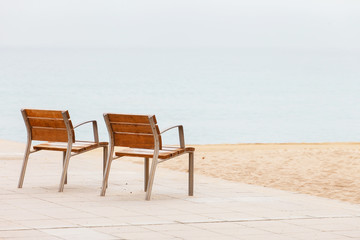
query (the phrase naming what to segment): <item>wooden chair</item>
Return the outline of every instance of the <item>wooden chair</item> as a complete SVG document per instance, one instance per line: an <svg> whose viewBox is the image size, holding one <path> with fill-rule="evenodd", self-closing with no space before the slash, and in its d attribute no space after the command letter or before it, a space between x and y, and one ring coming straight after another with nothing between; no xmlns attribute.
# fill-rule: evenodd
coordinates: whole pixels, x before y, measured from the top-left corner
<svg viewBox="0 0 360 240"><path fill-rule="evenodd" d="M18 188L22 188L27 164L30 154L42 150L63 151L63 169L59 188L59 192L62 192L67 181L67 173L70 157L98 148L103 146L103 173L105 169L108 150L108 142L99 142L97 124L96 120L84 122L74 127L73 126L68 111L47 110L23 109L21 110L27 129L27 144L22 167L21 174L19 179ZM88 123L92 123L94 136L94 141L75 141L75 133L74 129ZM33 151L30 151L33 140L40 141L49 141L33 146Z"/></svg>
<svg viewBox="0 0 360 240"><path fill-rule="evenodd" d="M146 193L146 200L150 200L154 177L157 164L186 153L189 153L189 176L188 195L193 197L194 173L194 154L195 148L191 147L185 147L183 126L180 125L169 128L160 133L155 116L136 115L112 114L106 113L104 117L108 131L110 140L109 145L109 152L102 187L101 196L105 195L112 160L125 156L132 157L142 157L145 159L144 166L144 174L145 178L144 185L144 189ZM166 147L162 146L161 134L173 128L178 128L180 144L180 147ZM128 147L115 152L115 156L114 157L114 146ZM152 162L150 176L149 175L149 158L152 158Z"/></svg>

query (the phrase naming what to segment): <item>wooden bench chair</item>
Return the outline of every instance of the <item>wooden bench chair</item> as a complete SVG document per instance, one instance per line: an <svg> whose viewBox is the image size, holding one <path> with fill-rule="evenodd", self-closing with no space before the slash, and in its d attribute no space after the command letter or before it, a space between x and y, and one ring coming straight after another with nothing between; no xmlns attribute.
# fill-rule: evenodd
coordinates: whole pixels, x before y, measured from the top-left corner
<svg viewBox="0 0 360 240"><path fill-rule="evenodd" d="M21 172L18 185L18 188L22 188L27 164L30 154L41 150L62 151L63 153L63 169L59 188L59 192L62 192L67 181L67 173L70 157L101 147L103 147L103 173L105 169L108 150L108 142L99 142L97 124L96 120L84 122L74 127L70 118L68 111L48 110L22 109L21 111L24 119L27 130L27 144L26 148ZM88 123L92 123L94 137L94 141L75 141L75 133L74 129ZM33 151L31 151L32 142L33 140L38 141L47 141L34 146L33 147Z"/></svg>
<svg viewBox="0 0 360 240"><path fill-rule="evenodd" d="M191 147L185 147L183 126L180 125L169 128L160 133L155 116L136 115L112 114L106 113L104 116L109 135L109 151L106 168L102 185L101 196L104 196L107 188L109 174L112 160L125 156L130 157L141 157L145 159L144 164L144 174L145 178L144 185L144 189L146 193L146 200L150 200L153 183L157 164L178 156L184 154L189 153L189 158L188 195L193 197L194 173L194 154L195 148ZM168 147L162 146L162 141L161 134L173 128L178 128L180 144L180 147ZM115 152L115 157L114 154L114 147L127 147ZM152 158L151 170L149 176L149 158Z"/></svg>

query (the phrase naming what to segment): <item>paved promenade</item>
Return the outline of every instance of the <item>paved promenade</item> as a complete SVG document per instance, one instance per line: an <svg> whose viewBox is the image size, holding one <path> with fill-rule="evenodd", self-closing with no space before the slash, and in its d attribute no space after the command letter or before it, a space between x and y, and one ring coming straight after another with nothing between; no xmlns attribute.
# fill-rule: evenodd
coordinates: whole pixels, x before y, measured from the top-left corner
<svg viewBox="0 0 360 240"><path fill-rule="evenodd" d="M360 239L360 206L338 201L228 181L196 175L195 182L195 197L187 197L187 174L169 170L160 166L156 174L151 201L145 201L145 194L143 190L143 166L122 160L114 160L110 174L109 185L105 198L99 195L102 178L101 151L96 151L80 155L70 160L68 182L62 194L57 191L61 173L62 153L40 152L31 155L22 189L16 188L22 162L22 144L7 147L0 147L0 239L158 239L223 239L269 240L310 239Z"/></svg>

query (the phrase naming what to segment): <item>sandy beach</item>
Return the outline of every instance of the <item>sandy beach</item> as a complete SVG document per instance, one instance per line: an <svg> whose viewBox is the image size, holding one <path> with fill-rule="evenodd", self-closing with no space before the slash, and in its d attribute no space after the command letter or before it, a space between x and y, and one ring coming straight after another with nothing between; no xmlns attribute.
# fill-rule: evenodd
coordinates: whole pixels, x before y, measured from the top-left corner
<svg viewBox="0 0 360 240"><path fill-rule="evenodd" d="M215 145L194 145L196 149L195 156L195 173L232 181L269 187L289 191L297 192L355 203L360 203L360 180L359 176L360 170L360 143L289 143L287 144L237 144ZM2 140L0 140L0 160L5 159L21 160L25 144ZM166 162L159 165L160 168L168 168L181 171L187 171L187 165L186 156L182 156ZM120 161L129 161L141 164L143 163L142 159L134 158L125 158ZM90 154L99 154L95 151Z"/></svg>
<svg viewBox="0 0 360 240"><path fill-rule="evenodd" d="M360 170L360 143L294 143L292 144L243 144L221 145L197 145L195 155L195 173L201 174L223 179L274 188L289 191L297 192L355 203L360 203L360 180L359 176ZM172 169L186 171L187 167L186 156L181 159L174 159L159 165ZM135 162L143 162L139 160Z"/></svg>

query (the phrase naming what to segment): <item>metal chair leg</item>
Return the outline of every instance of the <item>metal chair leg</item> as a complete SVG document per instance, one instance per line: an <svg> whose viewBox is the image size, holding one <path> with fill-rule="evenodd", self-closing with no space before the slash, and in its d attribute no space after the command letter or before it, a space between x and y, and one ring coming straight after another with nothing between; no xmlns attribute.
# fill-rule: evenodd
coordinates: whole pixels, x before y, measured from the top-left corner
<svg viewBox="0 0 360 240"><path fill-rule="evenodd" d="M104 179L106 168L106 164L108 156L108 148L109 147L105 146L103 148L103 177ZM108 183L106 181L106 187L108 187Z"/></svg>
<svg viewBox="0 0 360 240"><path fill-rule="evenodd" d="M31 142L30 144L28 141L26 148L24 156L22 168L18 184L18 188L22 188L25 174L28 161L30 153Z"/></svg>
<svg viewBox="0 0 360 240"><path fill-rule="evenodd" d="M65 156L65 161L63 166L63 170L62 174L59 188L59 192L63 192L65 182L68 168L70 156L71 156L71 151L67 150Z"/></svg>
<svg viewBox="0 0 360 240"><path fill-rule="evenodd" d="M66 155L66 151L63 151L63 168L64 170ZM67 184L67 174L66 172L64 184Z"/></svg>
<svg viewBox="0 0 360 240"><path fill-rule="evenodd" d="M104 177L106 167L107 155L107 147L103 147L103 175Z"/></svg>
<svg viewBox="0 0 360 240"><path fill-rule="evenodd" d="M111 154L108 158L108 160L106 166L104 175L102 185L102 189L100 194L101 196L105 196L106 191L108 183L108 179L111 165L112 161L111 156L110 158Z"/></svg>
<svg viewBox="0 0 360 240"><path fill-rule="evenodd" d="M144 190L146 193L148 184L149 178L149 158L145 158L144 161Z"/></svg>
<svg viewBox="0 0 360 240"><path fill-rule="evenodd" d="M147 188L146 196L146 200L148 200L149 201L151 197L152 188L155 174L156 169L158 161L157 162L157 158L153 158L152 160L152 164L151 168L150 175Z"/></svg>
<svg viewBox="0 0 360 240"><path fill-rule="evenodd" d="M189 152L189 179L188 194L189 196L193 196L194 188L194 154L193 152Z"/></svg>

